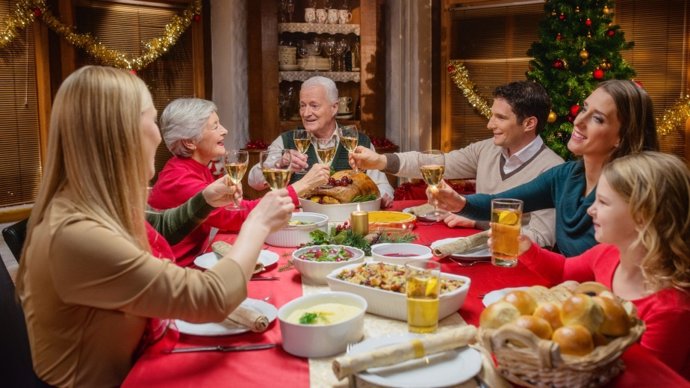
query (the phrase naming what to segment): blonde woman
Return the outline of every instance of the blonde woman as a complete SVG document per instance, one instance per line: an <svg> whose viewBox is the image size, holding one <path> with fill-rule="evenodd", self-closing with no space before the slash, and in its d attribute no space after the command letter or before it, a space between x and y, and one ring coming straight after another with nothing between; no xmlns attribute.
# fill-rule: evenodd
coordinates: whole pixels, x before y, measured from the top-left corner
<svg viewBox="0 0 690 388"><path fill-rule="evenodd" d="M566 280L588 281L595 280L610 288L614 294L635 304L640 318L646 323L640 344L690 381L690 337L686 333L690 315L690 173L683 162L674 156L657 152L642 152L617 159L606 165L599 179L595 202L587 210L593 220L595 237L599 244L580 255L567 260L562 256L540 248L522 235L520 262L556 284Z"/></svg>
<svg viewBox="0 0 690 388"><path fill-rule="evenodd" d="M286 224L294 207L285 191L270 193L247 219L232 251L211 270L204 272L178 267L169 260L160 260L151 254L144 215L148 182L154 174L154 154L161 140L151 96L144 82L128 72L106 67L86 66L67 77L56 94L52 112L45 175L29 223L28 235L17 277L17 288L25 313L35 372L42 381L55 386L118 386L126 376L149 317L178 318L194 322L222 320L245 299L247 283L264 239L269 232ZM232 193L221 191L222 181L191 201L209 199L210 205L219 204Z"/></svg>

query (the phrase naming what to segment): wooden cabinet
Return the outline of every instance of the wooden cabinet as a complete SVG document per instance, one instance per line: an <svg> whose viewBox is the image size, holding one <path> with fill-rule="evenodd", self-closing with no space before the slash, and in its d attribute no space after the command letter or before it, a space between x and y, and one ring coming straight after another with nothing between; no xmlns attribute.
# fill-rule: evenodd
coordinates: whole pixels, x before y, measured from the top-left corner
<svg viewBox="0 0 690 388"><path fill-rule="evenodd" d="M302 81L314 75L323 75L336 81L340 96L351 97L350 114L339 114L338 121L342 123L355 123L371 137L382 137L385 133L385 78L381 46L382 40L379 35L382 0L353 0L349 2L353 18L346 24L330 24L306 23L304 19L307 0L293 0L295 8L291 22L280 22L280 0L248 1L248 42L249 132L251 140L263 140L268 143L274 140L281 132L301 125L298 112L299 88ZM356 52L359 57L346 59L344 67L330 67L322 50L320 54L322 59L308 53L297 53L295 58L305 59L297 63L280 63L280 46L304 47L316 40L323 42L329 39L348 41L350 52ZM288 90L292 90L292 100L286 105ZM317 8L323 6L323 1L317 1ZM335 1L334 7L340 7L341 1ZM355 66L358 58L360 67Z"/></svg>

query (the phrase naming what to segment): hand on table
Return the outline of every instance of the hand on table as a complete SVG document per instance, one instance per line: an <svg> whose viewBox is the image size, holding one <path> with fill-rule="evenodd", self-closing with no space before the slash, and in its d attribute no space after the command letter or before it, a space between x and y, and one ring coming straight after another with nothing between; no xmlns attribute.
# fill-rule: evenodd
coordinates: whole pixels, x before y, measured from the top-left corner
<svg viewBox="0 0 690 388"><path fill-rule="evenodd" d="M475 221L459 215L453 213L449 213L443 221L448 227L453 228L457 227L460 228L475 228L476 226Z"/></svg>
<svg viewBox="0 0 690 388"><path fill-rule="evenodd" d="M393 204L393 198L388 194L384 194L381 199L381 208L384 209L391 207Z"/></svg>

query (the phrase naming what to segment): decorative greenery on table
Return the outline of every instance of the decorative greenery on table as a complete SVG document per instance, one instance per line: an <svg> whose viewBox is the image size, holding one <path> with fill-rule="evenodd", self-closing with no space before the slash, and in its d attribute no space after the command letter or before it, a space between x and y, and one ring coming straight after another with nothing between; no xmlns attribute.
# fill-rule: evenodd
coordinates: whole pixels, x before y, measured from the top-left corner
<svg viewBox="0 0 690 388"><path fill-rule="evenodd" d="M390 242L409 242L414 240L418 237L414 233L408 232L379 232L371 233L366 236L362 236L354 233L347 223L331 229L330 234L320 230L315 230L310 233L311 241L305 245L324 245L329 244L344 245L362 249L367 256L371 255L371 245L379 243Z"/></svg>

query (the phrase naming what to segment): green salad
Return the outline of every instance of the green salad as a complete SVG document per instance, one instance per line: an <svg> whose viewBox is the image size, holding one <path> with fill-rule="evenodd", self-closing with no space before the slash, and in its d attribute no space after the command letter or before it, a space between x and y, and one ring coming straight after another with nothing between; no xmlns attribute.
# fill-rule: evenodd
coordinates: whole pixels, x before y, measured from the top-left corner
<svg viewBox="0 0 690 388"><path fill-rule="evenodd" d="M298 256L299 259L308 261L327 262L338 262L347 261L353 257L353 253L350 251L342 247L327 247L316 246L310 249Z"/></svg>

